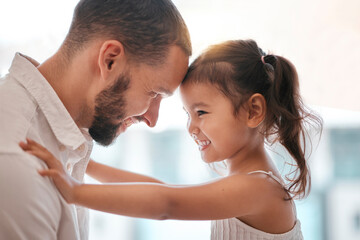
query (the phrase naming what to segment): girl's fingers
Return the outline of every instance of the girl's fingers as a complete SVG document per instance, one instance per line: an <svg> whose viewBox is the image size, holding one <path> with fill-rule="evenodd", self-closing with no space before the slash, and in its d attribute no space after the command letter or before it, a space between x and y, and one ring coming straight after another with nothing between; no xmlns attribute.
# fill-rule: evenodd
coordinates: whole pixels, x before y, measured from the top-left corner
<svg viewBox="0 0 360 240"><path fill-rule="evenodd" d="M47 164L49 168L59 168L63 165L61 163L59 166L58 162L59 162L48 150L38 143L32 140L27 138L27 143L23 142L20 142L19 145L23 150L41 159Z"/></svg>
<svg viewBox="0 0 360 240"><path fill-rule="evenodd" d="M22 142L22 140L19 144L20 147L25 151L27 151L33 149L40 149L38 145L35 145L35 143L29 139L27 139L27 142Z"/></svg>
<svg viewBox="0 0 360 240"><path fill-rule="evenodd" d="M48 152L48 150L40 144L35 141L28 138L26 138L26 139L29 145L30 144L32 146L33 146L43 151Z"/></svg>
<svg viewBox="0 0 360 240"><path fill-rule="evenodd" d="M29 150L30 148L30 146L26 143L21 141L19 144L20 147L25 151Z"/></svg>
<svg viewBox="0 0 360 240"><path fill-rule="evenodd" d="M45 177L45 176L53 178L55 178L59 176L59 172L57 170L51 169L49 170L38 170L38 172L41 176Z"/></svg>
<svg viewBox="0 0 360 240"><path fill-rule="evenodd" d="M22 142L22 140L19 144L19 145L22 149L26 151L26 150L33 149L37 149L44 152L51 153L48 150L38 143L28 138L26 138L26 142Z"/></svg>
<svg viewBox="0 0 360 240"><path fill-rule="evenodd" d="M51 164L53 160L47 156L43 152L39 151L38 152L35 148L34 150L27 150L28 153L37 157L41 159L49 166L49 164Z"/></svg>
<svg viewBox="0 0 360 240"><path fill-rule="evenodd" d="M51 154L48 150L38 143L32 140L27 138L26 141L27 139L27 143L30 149L36 149L40 151L41 152L42 152L46 153Z"/></svg>

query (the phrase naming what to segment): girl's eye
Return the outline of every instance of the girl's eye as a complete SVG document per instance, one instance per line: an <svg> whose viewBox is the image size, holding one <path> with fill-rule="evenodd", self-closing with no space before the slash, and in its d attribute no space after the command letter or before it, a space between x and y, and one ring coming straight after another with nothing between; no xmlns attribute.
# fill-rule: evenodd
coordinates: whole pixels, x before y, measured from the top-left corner
<svg viewBox="0 0 360 240"><path fill-rule="evenodd" d="M198 116L200 116L204 114L208 114L206 113L208 112L200 110L198 111L197 112Z"/></svg>

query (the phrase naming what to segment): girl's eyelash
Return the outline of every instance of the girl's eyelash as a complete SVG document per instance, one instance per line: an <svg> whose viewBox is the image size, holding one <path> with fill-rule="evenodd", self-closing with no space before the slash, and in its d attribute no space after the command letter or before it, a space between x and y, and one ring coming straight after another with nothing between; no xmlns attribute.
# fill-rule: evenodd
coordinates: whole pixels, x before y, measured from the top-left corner
<svg viewBox="0 0 360 240"><path fill-rule="evenodd" d="M198 114L196 115L200 116L208 113L208 112L201 110L199 110L195 112ZM190 117L190 113L189 113L185 110L184 110L187 116Z"/></svg>
<svg viewBox="0 0 360 240"><path fill-rule="evenodd" d="M198 111L197 112L198 116L200 116L207 113L208 112L200 110Z"/></svg>

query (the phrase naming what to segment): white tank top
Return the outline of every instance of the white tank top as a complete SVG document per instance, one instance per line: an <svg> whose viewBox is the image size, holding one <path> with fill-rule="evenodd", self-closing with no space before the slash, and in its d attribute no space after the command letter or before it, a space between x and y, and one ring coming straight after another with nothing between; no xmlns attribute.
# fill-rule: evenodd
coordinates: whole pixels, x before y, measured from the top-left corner
<svg viewBox="0 0 360 240"><path fill-rule="evenodd" d="M270 234L254 228L244 223L236 218L231 218L229 219L215 220L211 222L211 240L303 240L303 236L301 230L301 224L299 220L297 220L294 227L289 231L285 233L281 234ZM258 170L247 174L258 173L263 173L269 176L283 186L283 181L273 175L272 171L268 172Z"/></svg>

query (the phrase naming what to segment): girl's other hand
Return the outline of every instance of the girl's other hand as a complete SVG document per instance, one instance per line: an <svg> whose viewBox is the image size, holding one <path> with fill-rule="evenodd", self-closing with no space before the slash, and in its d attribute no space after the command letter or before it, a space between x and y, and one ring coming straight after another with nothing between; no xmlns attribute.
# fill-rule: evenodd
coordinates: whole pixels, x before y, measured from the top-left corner
<svg viewBox="0 0 360 240"><path fill-rule="evenodd" d="M63 197L69 203L74 203L74 196L75 188L81 184L69 175L64 169L63 164L57 159L45 148L41 145L34 141L26 138L27 142L20 142L19 145L24 151L35 156L44 161L47 165L49 169L37 170L41 176L47 176L53 179L53 181Z"/></svg>

